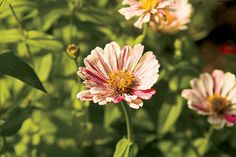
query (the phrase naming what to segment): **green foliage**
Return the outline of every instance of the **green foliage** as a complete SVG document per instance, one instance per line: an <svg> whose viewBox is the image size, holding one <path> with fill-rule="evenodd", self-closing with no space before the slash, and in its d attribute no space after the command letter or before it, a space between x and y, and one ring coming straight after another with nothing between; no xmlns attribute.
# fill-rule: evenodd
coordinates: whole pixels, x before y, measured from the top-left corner
<svg viewBox="0 0 236 157"><path fill-rule="evenodd" d="M27 119L31 114L33 110L33 108L32 107L28 107L24 109L19 107L18 107L10 109L11 110L6 113L6 117L4 114L3 122L5 122L0 125L0 135L3 136L10 136L16 134L17 132L21 127L21 126L25 119Z"/></svg>
<svg viewBox="0 0 236 157"><path fill-rule="evenodd" d="M166 157L232 157L236 152L236 142L235 127L216 130L208 141L207 132L209 126L205 116L200 116L188 109L186 101L180 97L182 89L190 87L189 81L204 71L214 68L235 72L235 55L225 56L215 52L218 47L214 47L214 55L210 53L205 54L199 53L208 44L201 44L214 26L212 14L220 1L190 0L194 10L188 29L172 34L166 34L152 31L147 25L146 30L140 30L133 27L134 20L127 20L117 12L121 7L122 1L98 0L0 0L0 156L7 157L95 157L151 157L155 156ZM96 46L103 47L110 41L115 41L122 46L126 44L133 45L141 42L145 47L145 52L153 51L161 65L158 80L154 87L157 92L150 100L145 100L142 108L138 110L131 109L134 137L133 143L126 139L126 128L125 121L120 104L108 104L104 106L85 101L80 101L76 98L76 94L84 89L84 85L76 74L78 67L84 65L83 60ZM66 47L73 43L79 47L80 51L76 61L71 59L66 55ZM15 18L8 5L11 4L16 14ZM216 57L220 58L215 66L212 60ZM210 61L205 58L212 57Z"/></svg>
<svg viewBox="0 0 236 157"><path fill-rule="evenodd" d="M136 156L138 149L137 145L136 145L128 140L129 139L124 138L122 139L117 143L114 155L112 156L115 157L131 157Z"/></svg>
<svg viewBox="0 0 236 157"><path fill-rule="evenodd" d="M0 54L0 73L4 74L9 75L18 79L19 79L29 85L45 92L47 92L46 91L43 86L33 69L28 65L21 60L21 59L16 56L11 52L8 52Z"/></svg>

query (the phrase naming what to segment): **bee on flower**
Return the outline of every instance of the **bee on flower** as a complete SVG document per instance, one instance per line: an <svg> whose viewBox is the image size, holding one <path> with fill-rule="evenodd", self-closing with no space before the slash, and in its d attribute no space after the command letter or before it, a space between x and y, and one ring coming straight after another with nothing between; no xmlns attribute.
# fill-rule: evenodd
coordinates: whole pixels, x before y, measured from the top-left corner
<svg viewBox="0 0 236 157"><path fill-rule="evenodd" d="M178 30L182 30L187 28L186 24L190 23L190 19L192 11L192 7L190 3L188 3L188 0L138 0L140 1L134 0L124 0L122 4L124 5L127 4L130 6L120 9L119 12L120 14L124 15L127 20L131 20L130 19L135 16L138 16L138 20L135 22L134 26L140 29L141 29L143 24L145 23L149 23L150 27L154 30L165 32L175 32Z"/></svg>
<svg viewBox="0 0 236 157"><path fill-rule="evenodd" d="M181 92L183 97L188 100L188 107L198 112L199 114L208 115L208 122L213 125L213 127L217 128L221 128L225 126L233 126L236 122L236 82L235 75L229 72L224 73L223 71L219 70L214 70L211 74L207 73L200 74L200 78L195 78L190 82L192 89L185 89Z"/></svg>
<svg viewBox="0 0 236 157"><path fill-rule="evenodd" d="M143 103L142 99L150 99L155 92L154 88L151 88L158 78L159 66L160 66L156 57L151 51L146 52L142 57L142 54L145 48L140 44L138 44L133 47L129 46L125 46L121 49L119 45L115 42L110 42L112 43L107 44L104 49L98 47L92 50L91 54L84 59L85 67L80 67L77 73L82 78L87 89L78 93L77 97L82 100L93 100L94 103L98 103L100 105L104 105L110 102L117 103L121 102L122 100L126 101L129 106L136 109L142 107Z"/></svg>

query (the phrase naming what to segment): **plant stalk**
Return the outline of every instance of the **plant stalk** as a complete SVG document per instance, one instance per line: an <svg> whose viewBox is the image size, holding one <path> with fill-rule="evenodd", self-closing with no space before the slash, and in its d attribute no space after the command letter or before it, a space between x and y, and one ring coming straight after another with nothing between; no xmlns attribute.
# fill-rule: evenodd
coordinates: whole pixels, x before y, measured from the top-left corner
<svg viewBox="0 0 236 157"><path fill-rule="evenodd" d="M132 143L133 141L133 136L132 123L130 114L128 106L122 102L121 101L121 105L125 115L125 117L127 128L127 135L128 141L129 139Z"/></svg>

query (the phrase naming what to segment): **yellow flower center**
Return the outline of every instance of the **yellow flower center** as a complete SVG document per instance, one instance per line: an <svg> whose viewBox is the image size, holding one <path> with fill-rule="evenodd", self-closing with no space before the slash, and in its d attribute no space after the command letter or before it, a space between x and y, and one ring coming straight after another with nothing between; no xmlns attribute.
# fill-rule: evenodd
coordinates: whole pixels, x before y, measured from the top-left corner
<svg viewBox="0 0 236 157"><path fill-rule="evenodd" d="M108 81L110 88L113 89L116 94L119 94L128 93L135 80L134 76L129 72L127 71L121 70L119 70L113 73L110 73L109 76L110 79Z"/></svg>
<svg viewBox="0 0 236 157"><path fill-rule="evenodd" d="M217 94L218 95L209 96L207 100L208 100L208 108L212 111L217 114L219 114L223 113L228 106L229 106L229 102L226 98L221 96Z"/></svg>
<svg viewBox="0 0 236 157"><path fill-rule="evenodd" d="M141 0L141 8L144 9L148 10L149 11L153 9L157 4L158 3L157 0Z"/></svg>

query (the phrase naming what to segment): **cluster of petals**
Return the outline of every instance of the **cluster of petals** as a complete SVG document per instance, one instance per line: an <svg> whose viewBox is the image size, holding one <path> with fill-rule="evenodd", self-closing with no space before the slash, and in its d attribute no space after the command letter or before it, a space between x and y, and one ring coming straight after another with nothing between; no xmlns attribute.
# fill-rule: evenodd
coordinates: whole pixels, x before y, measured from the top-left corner
<svg viewBox="0 0 236 157"><path fill-rule="evenodd" d="M193 9L191 4L187 2L189 1L187 0L175 0L174 6L173 4L172 6L173 10L163 10L164 14L164 19L159 16L158 14L153 16L151 21L150 22L150 27L154 30L163 32L168 33L174 33L180 30L184 30L187 29L187 25L190 21Z"/></svg>
<svg viewBox="0 0 236 157"><path fill-rule="evenodd" d="M82 78L87 89L78 93L77 98L84 100L91 100L95 103L102 105L104 105L110 102L117 103L122 101L126 101L129 106L136 109L140 108L143 104L142 99L150 99L155 92L155 90L151 88L158 78L159 64L157 59L155 55L151 51L147 52L143 55L144 47L140 44L135 45L133 48L130 46L125 46L121 49L119 45L115 42L110 42L112 43L107 44L104 49L97 47L87 56L84 60L85 67L79 67L77 74Z"/></svg>
<svg viewBox="0 0 236 157"><path fill-rule="evenodd" d="M208 115L208 122L216 128L221 128L225 126L232 126L236 121L236 82L235 75L229 72L224 73L223 71L219 70L214 70L211 74L207 73L200 74L200 78L195 78L190 82L192 89L186 89L182 91L182 96L188 100L188 107L198 112L199 114Z"/></svg>
<svg viewBox="0 0 236 157"><path fill-rule="evenodd" d="M135 22L134 26L141 29L143 24L146 23L150 22L150 26L155 30L159 30L165 32L174 32L178 30L182 30L187 28L186 24L190 22L190 19L192 11L192 7L190 3L188 3L188 0L143 0L139 1L135 0L124 0L123 5L127 4L130 6L120 9L119 12L123 15L124 15L127 20L129 20L135 16L138 16L138 20Z"/></svg>

